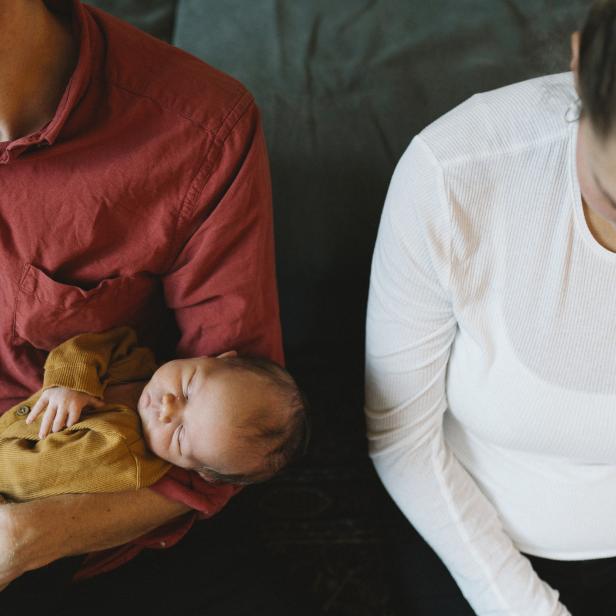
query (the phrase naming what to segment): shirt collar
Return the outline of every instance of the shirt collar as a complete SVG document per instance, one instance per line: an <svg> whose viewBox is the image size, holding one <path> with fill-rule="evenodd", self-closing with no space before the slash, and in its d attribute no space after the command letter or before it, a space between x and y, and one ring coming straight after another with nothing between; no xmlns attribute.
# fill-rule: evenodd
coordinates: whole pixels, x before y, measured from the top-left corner
<svg viewBox="0 0 616 616"><path fill-rule="evenodd" d="M79 0L47 0L47 4L55 11L72 14L72 25L73 33L77 37L79 50L77 63L70 78L52 119L38 131L15 140L6 145L6 150L0 158L0 162L6 162L17 157L25 150L30 147L41 147L45 145L53 145L71 113L79 103L86 92L95 68L94 64L96 59L102 52L98 48L101 44L95 33L96 24L90 17Z"/></svg>

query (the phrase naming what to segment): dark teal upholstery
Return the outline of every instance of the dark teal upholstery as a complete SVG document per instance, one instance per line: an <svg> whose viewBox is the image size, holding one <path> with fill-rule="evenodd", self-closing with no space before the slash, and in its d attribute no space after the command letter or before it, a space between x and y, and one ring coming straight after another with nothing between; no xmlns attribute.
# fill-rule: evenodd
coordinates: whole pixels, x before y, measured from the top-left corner
<svg viewBox="0 0 616 616"><path fill-rule="evenodd" d="M416 131L472 94L544 73L567 70L569 33L577 26L588 3L584 0L185 0L174 2L145 0L93 2L160 36L171 36L172 42L243 81L255 95L262 111L272 166L280 296L288 362L313 402L315 418L314 440L306 463L286 477L246 491L232 506L252 520L268 544L314 592L323 614L363 616L395 614L386 577L386 546L380 531L403 523L375 477L366 454L362 408L364 315L371 255L382 205L395 163Z"/></svg>
<svg viewBox="0 0 616 616"><path fill-rule="evenodd" d="M93 0L85 3L98 7L127 21L141 29L168 42L172 41L176 7L177 2L168 0Z"/></svg>
<svg viewBox="0 0 616 616"><path fill-rule="evenodd" d="M414 133L471 94L548 71L565 70L568 32L582 2L447 0L428 2L404 0L251 0L184 0L178 3L174 43L239 78L253 91L262 109L273 173L281 295L286 341L290 349L312 345L341 351L361 339L364 293L379 213L394 165Z"/></svg>

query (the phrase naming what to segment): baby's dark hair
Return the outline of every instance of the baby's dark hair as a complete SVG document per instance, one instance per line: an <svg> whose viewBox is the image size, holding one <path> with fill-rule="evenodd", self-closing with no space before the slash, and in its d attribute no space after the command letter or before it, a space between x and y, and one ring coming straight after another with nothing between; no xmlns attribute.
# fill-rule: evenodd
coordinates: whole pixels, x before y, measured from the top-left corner
<svg viewBox="0 0 616 616"><path fill-rule="evenodd" d="M594 0L581 32L578 70L579 78L579 92L582 105L581 114L588 117L597 135L605 139L610 135L616 121L616 0Z"/></svg>
<svg viewBox="0 0 616 616"><path fill-rule="evenodd" d="M226 364L234 369L246 371L262 378L274 389L277 409L266 408L260 410L259 416L250 427L249 441L270 448L265 458L264 468L256 475L225 475L207 467L195 469L206 474L208 478L222 483L251 484L269 479L300 459L305 454L310 438L311 426L309 404L305 395L288 372L275 362L261 357L249 356L223 357ZM273 426L266 419L274 414L272 411L283 408L288 415L286 424Z"/></svg>

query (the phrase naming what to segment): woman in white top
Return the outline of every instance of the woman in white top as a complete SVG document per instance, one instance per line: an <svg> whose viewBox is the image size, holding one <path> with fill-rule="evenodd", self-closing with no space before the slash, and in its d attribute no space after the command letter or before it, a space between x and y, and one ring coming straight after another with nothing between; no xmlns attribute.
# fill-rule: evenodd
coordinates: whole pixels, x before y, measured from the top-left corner
<svg viewBox="0 0 616 616"><path fill-rule="evenodd" d="M572 35L572 73L543 77L473 97L417 134L397 166L388 193L373 259L367 322L366 409L371 456L383 483L404 514L440 557L476 614L535 616L616 614L616 0L595 1L582 32ZM414 609L412 615L473 613L462 607Z"/></svg>

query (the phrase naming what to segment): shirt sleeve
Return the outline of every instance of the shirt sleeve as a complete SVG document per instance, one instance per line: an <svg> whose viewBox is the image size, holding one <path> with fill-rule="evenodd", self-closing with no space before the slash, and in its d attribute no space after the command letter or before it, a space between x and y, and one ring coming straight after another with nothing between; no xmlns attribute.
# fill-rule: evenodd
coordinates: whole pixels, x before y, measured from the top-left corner
<svg viewBox="0 0 616 616"><path fill-rule="evenodd" d="M541 580L504 531L497 512L450 450L443 436L443 415L447 408L445 381L447 366L457 327L449 290L451 230L442 169L420 136L416 137L400 161L392 179L381 220L372 263L366 333L366 413L371 457L381 480L403 513L437 553L478 615L559 616L570 614L558 600L558 593Z"/></svg>
<svg viewBox="0 0 616 616"><path fill-rule="evenodd" d="M181 336L177 349L177 356L212 355L234 349L241 353L265 356L280 363L284 361L282 348L275 268L270 174L267 152L258 111L251 97L247 95L229 118L229 128L221 130L213 151L206 158L197 177L199 185L188 194L193 195L184 208L182 225L192 226L193 230L163 281L166 303L174 312ZM157 492L173 500L177 500L200 512L198 516L184 518L184 525L176 523L165 542L168 546L175 536L184 534L194 519L212 515L221 509L238 488L206 483L194 471L180 478L177 473L168 473L155 487Z"/></svg>
<svg viewBox="0 0 616 616"><path fill-rule="evenodd" d="M190 529L196 520L212 517L222 509L227 503L242 487L229 484L214 484L203 481L197 474L173 466L165 480L160 481L151 486L154 491L184 503L194 510L175 519L128 544L110 549L92 553L87 556L81 568L74 577L74 581L81 581L112 570L132 559L144 549L162 549L171 547L178 543Z"/></svg>
<svg viewBox="0 0 616 616"><path fill-rule="evenodd" d="M194 510L196 519L202 519L211 517L220 511L235 494L241 490L242 486L230 484L219 484L207 482L197 474L174 466L167 475L166 479L173 479L173 484L161 490L161 485L165 480L160 480L151 486L153 490L173 499L182 502Z"/></svg>
<svg viewBox="0 0 616 616"><path fill-rule="evenodd" d="M266 147L257 108L251 98L244 101L227 135L219 135L213 152L205 160L197 177L199 184L190 192L192 196L184 206L181 225L192 230L163 281L166 303L174 312L181 334L177 350L178 356L211 355L234 349L241 353L262 355L279 362L283 361L275 267L270 174Z"/></svg>

